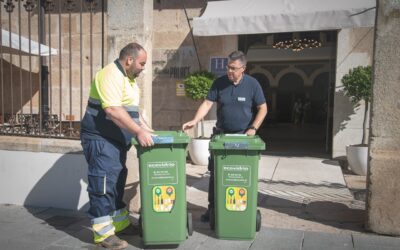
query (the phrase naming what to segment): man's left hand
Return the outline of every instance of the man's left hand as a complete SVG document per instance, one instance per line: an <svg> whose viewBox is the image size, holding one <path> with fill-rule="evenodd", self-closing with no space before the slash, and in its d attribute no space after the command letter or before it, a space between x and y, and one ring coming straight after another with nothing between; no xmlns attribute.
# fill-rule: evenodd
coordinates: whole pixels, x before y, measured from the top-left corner
<svg viewBox="0 0 400 250"><path fill-rule="evenodd" d="M256 130L252 129L247 129L246 133L245 134L249 136L252 136L256 134Z"/></svg>

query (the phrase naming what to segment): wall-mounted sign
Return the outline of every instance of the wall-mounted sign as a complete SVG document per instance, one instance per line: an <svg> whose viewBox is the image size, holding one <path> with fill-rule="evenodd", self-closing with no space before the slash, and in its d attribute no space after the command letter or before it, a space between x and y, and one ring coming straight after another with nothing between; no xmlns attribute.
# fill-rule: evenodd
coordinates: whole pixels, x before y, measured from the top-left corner
<svg viewBox="0 0 400 250"><path fill-rule="evenodd" d="M226 67L228 63L228 58L224 57L211 57L210 60L210 72L211 72L218 77L223 75L226 74Z"/></svg>
<svg viewBox="0 0 400 250"><path fill-rule="evenodd" d="M178 81L177 83L176 81L176 96L186 96L185 87L186 86L182 83Z"/></svg>

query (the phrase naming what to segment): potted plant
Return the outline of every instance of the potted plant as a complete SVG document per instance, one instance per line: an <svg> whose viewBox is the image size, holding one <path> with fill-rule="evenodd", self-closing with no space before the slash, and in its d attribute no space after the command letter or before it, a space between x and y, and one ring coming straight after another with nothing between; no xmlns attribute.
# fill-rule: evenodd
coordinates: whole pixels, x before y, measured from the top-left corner
<svg viewBox="0 0 400 250"><path fill-rule="evenodd" d="M360 175L367 175L368 149L366 130L366 126L369 109L369 105L372 94L372 70L371 66L359 66L349 70L348 74L344 75L341 81L342 81L344 87L345 95L351 98L352 103L358 106L360 101L364 101L365 105L364 109L363 126L363 132L361 144L354 145L350 145L346 147L347 159L350 167L353 172Z"/></svg>
<svg viewBox="0 0 400 250"><path fill-rule="evenodd" d="M216 77L211 73L207 71L199 71L191 74L186 77L183 81L185 85L185 89L187 96L194 100L203 100L205 99L212 84ZM204 124L203 118L200 122L201 130L201 136L197 138L193 138L189 144L189 153L192 160L195 164L200 165L208 165L209 152L208 147L210 139L205 137Z"/></svg>

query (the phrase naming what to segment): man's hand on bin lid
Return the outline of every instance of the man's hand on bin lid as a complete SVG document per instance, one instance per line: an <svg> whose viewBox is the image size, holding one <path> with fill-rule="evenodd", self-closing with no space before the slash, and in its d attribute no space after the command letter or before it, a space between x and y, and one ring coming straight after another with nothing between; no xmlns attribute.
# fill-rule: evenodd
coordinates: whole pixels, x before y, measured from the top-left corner
<svg viewBox="0 0 400 250"><path fill-rule="evenodd" d="M251 126L246 130L245 134L249 136L255 135L257 130L257 128L253 126Z"/></svg>
<svg viewBox="0 0 400 250"><path fill-rule="evenodd" d="M193 120L190 121L182 125L182 129L186 134L187 130L188 130L192 128L196 125L197 122Z"/></svg>
<svg viewBox="0 0 400 250"><path fill-rule="evenodd" d="M152 136L156 136L145 129L141 128L137 134L137 139L139 143L142 147L149 147L154 145L154 143L152 137Z"/></svg>

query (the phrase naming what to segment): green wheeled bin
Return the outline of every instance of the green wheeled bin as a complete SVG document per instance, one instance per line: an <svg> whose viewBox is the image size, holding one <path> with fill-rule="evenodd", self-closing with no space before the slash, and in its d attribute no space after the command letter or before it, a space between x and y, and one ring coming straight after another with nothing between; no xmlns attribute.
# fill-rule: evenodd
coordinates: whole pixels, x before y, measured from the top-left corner
<svg viewBox="0 0 400 250"><path fill-rule="evenodd" d="M187 153L186 148L190 138L184 132L162 131L158 131L153 139L155 145L151 147L141 147L137 140L133 138L132 143L137 149L137 155L139 159L141 210L139 220L139 224L144 245L176 245L184 241L193 231L191 214L187 212L186 195L186 157Z"/></svg>
<svg viewBox="0 0 400 250"><path fill-rule="evenodd" d="M213 137L209 147L213 154L214 162L215 207L210 212L211 216L210 221L211 228L215 230L217 238L224 239L250 240L255 238L255 232L260 230L261 224L261 215L257 207L258 177L258 167L261 151L265 149L265 144L260 137L234 134L221 134Z"/></svg>

